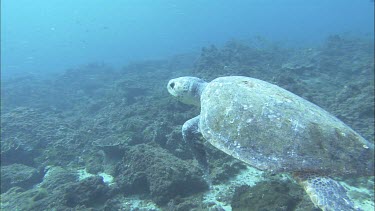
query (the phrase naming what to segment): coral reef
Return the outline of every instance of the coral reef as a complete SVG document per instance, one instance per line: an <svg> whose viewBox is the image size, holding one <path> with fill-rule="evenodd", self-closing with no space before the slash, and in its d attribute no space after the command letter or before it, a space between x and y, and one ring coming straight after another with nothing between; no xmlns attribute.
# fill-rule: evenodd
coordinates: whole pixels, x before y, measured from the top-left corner
<svg viewBox="0 0 375 211"><path fill-rule="evenodd" d="M1 192L5 192L12 187L16 187L14 186L20 187L26 189L30 188L41 181L42 177L41 178L42 173L36 169L22 164L10 164L12 165L1 166Z"/></svg>
<svg viewBox="0 0 375 211"><path fill-rule="evenodd" d="M156 145L140 144L129 149L123 159L123 163L119 164L116 178L118 184L125 194L149 193L156 203L163 205L178 196L182 197L197 193L207 189L207 185L203 179L201 170L196 166L172 156L164 150L160 148Z"/></svg>
<svg viewBox="0 0 375 211"><path fill-rule="evenodd" d="M104 64L92 64L68 70L62 74L47 78L35 75L4 81L1 85L2 108L1 121L1 161L2 167L1 210L202 210L254 209L275 210L277 206L286 210L313 210L310 200L297 185L289 180L277 180L271 175L261 176L238 161L211 146L207 146L211 180L214 186L209 190L187 144L182 141L181 124L199 113L199 109L181 104L169 96L165 87L169 79L181 76L192 75L208 80L227 75L241 75L258 78L276 84L297 94L331 112L370 141L374 141L374 42L361 38L353 38L335 35L328 38L321 46L305 48L289 48L258 38L249 42L232 40L222 47L210 46L203 48L200 55L186 54L163 60L131 63L118 71ZM351 194L365 204L374 207L368 200L373 198L373 183L364 177L360 181L349 178L349 185L358 186L369 191L354 189ZM77 171L83 169L92 174L81 180ZM102 175L110 175L115 179L110 184L105 182Z"/></svg>
<svg viewBox="0 0 375 211"><path fill-rule="evenodd" d="M267 211L276 210L294 210L298 204L301 200L301 198L304 194L303 190L298 185L290 186L290 184L277 181L265 181L259 183L253 187L242 186L237 188L233 197L232 205L233 211L246 209L249 210L263 210ZM268 202L272 201L272 203Z"/></svg>

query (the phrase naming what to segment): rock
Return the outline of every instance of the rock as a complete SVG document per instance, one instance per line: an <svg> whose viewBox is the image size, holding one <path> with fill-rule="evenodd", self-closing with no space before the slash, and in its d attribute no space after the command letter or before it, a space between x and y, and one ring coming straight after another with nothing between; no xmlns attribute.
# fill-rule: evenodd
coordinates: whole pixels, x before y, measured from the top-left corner
<svg viewBox="0 0 375 211"><path fill-rule="evenodd" d="M257 183L254 187L245 186L241 186L237 188L234 195L231 203L233 211L240 210L255 210L253 211L260 210L268 211L279 210L294 210L301 201L303 196L305 195L302 188L301 188L296 184L277 181L266 181ZM310 211L314 206L310 201Z"/></svg>
<svg viewBox="0 0 375 211"><path fill-rule="evenodd" d="M5 192L12 187L16 187L16 186L27 189L38 183L42 178L42 174L36 169L32 167L21 164L10 164L12 165L2 166L1 169L1 192L3 193Z"/></svg>
<svg viewBox="0 0 375 211"><path fill-rule="evenodd" d="M145 193L149 193L153 199L158 204L165 204L170 200L178 196L185 196L200 192L208 188L203 178L201 170L196 166L186 161L181 160L156 145L146 144L141 144L131 148L125 155L122 163L118 166L117 181L123 191L128 194Z"/></svg>
<svg viewBox="0 0 375 211"><path fill-rule="evenodd" d="M109 197L110 190L108 186L107 187L103 181L103 178L99 176L95 176L93 177L89 177L77 183L73 183L65 188L65 193L63 197L65 202L68 207L75 207L81 205L88 207L98 204L104 204Z"/></svg>
<svg viewBox="0 0 375 211"><path fill-rule="evenodd" d="M75 171L67 170L61 167L57 166L56 167L48 166L45 171L46 171L45 176L44 174L43 180L40 184L40 187L52 192L53 191L59 191L66 184L73 183L78 181L78 176Z"/></svg>

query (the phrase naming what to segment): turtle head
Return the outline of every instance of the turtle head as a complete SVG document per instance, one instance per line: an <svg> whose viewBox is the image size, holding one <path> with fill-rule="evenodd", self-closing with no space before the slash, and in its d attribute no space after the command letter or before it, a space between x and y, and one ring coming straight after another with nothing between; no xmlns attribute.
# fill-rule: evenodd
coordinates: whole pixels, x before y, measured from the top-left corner
<svg viewBox="0 0 375 211"><path fill-rule="evenodd" d="M200 106L200 99L202 91L203 91L207 84L208 83L203 80L195 77L178 77L180 78L171 79L168 83L167 88L169 93L175 97L180 101L186 104L192 104L190 105Z"/></svg>

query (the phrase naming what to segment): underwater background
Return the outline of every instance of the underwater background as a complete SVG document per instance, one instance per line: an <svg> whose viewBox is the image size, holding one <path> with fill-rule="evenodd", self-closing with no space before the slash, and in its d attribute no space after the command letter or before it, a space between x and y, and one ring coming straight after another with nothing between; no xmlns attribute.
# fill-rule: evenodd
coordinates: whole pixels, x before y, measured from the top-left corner
<svg viewBox="0 0 375 211"><path fill-rule="evenodd" d="M181 128L185 121L199 114L199 108L182 104L168 94L166 87L170 79L182 76L196 76L208 81L221 76L240 75L262 79L286 89L320 106L343 121L370 142L374 143L374 2L369 0L325 0L305 1L295 0L203 1L140 0L82 1L2 0L1 8L1 210L271 210L317 210L303 189L287 174L271 174L254 169L214 148L206 145L213 187L209 188L188 146L182 139ZM342 178L342 184L347 187L349 195L362 210L374 210L374 177Z"/></svg>

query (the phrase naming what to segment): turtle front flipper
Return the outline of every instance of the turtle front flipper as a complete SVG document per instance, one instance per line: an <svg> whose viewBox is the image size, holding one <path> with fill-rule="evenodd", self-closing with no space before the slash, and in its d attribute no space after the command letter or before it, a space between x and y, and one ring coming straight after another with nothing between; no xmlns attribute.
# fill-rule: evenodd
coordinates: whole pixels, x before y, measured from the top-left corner
<svg viewBox="0 0 375 211"><path fill-rule="evenodd" d="M324 211L360 211L363 209L356 208L351 200L347 195L346 189L338 182L328 177L321 176L309 173L296 173L293 175L301 185L302 185L306 192L310 197L314 205L318 207Z"/></svg>
<svg viewBox="0 0 375 211"><path fill-rule="evenodd" d="M183 140L189 145L194 157L198 162L199 165L203 171L204 175L204 177L209 186L211 186L211 181L209 175L209 168L207 156L204 144L203 143L203 138L199 130L199 122L200 116L197 116L185 122L183 126L182 125L182 130Z"/></svg>

